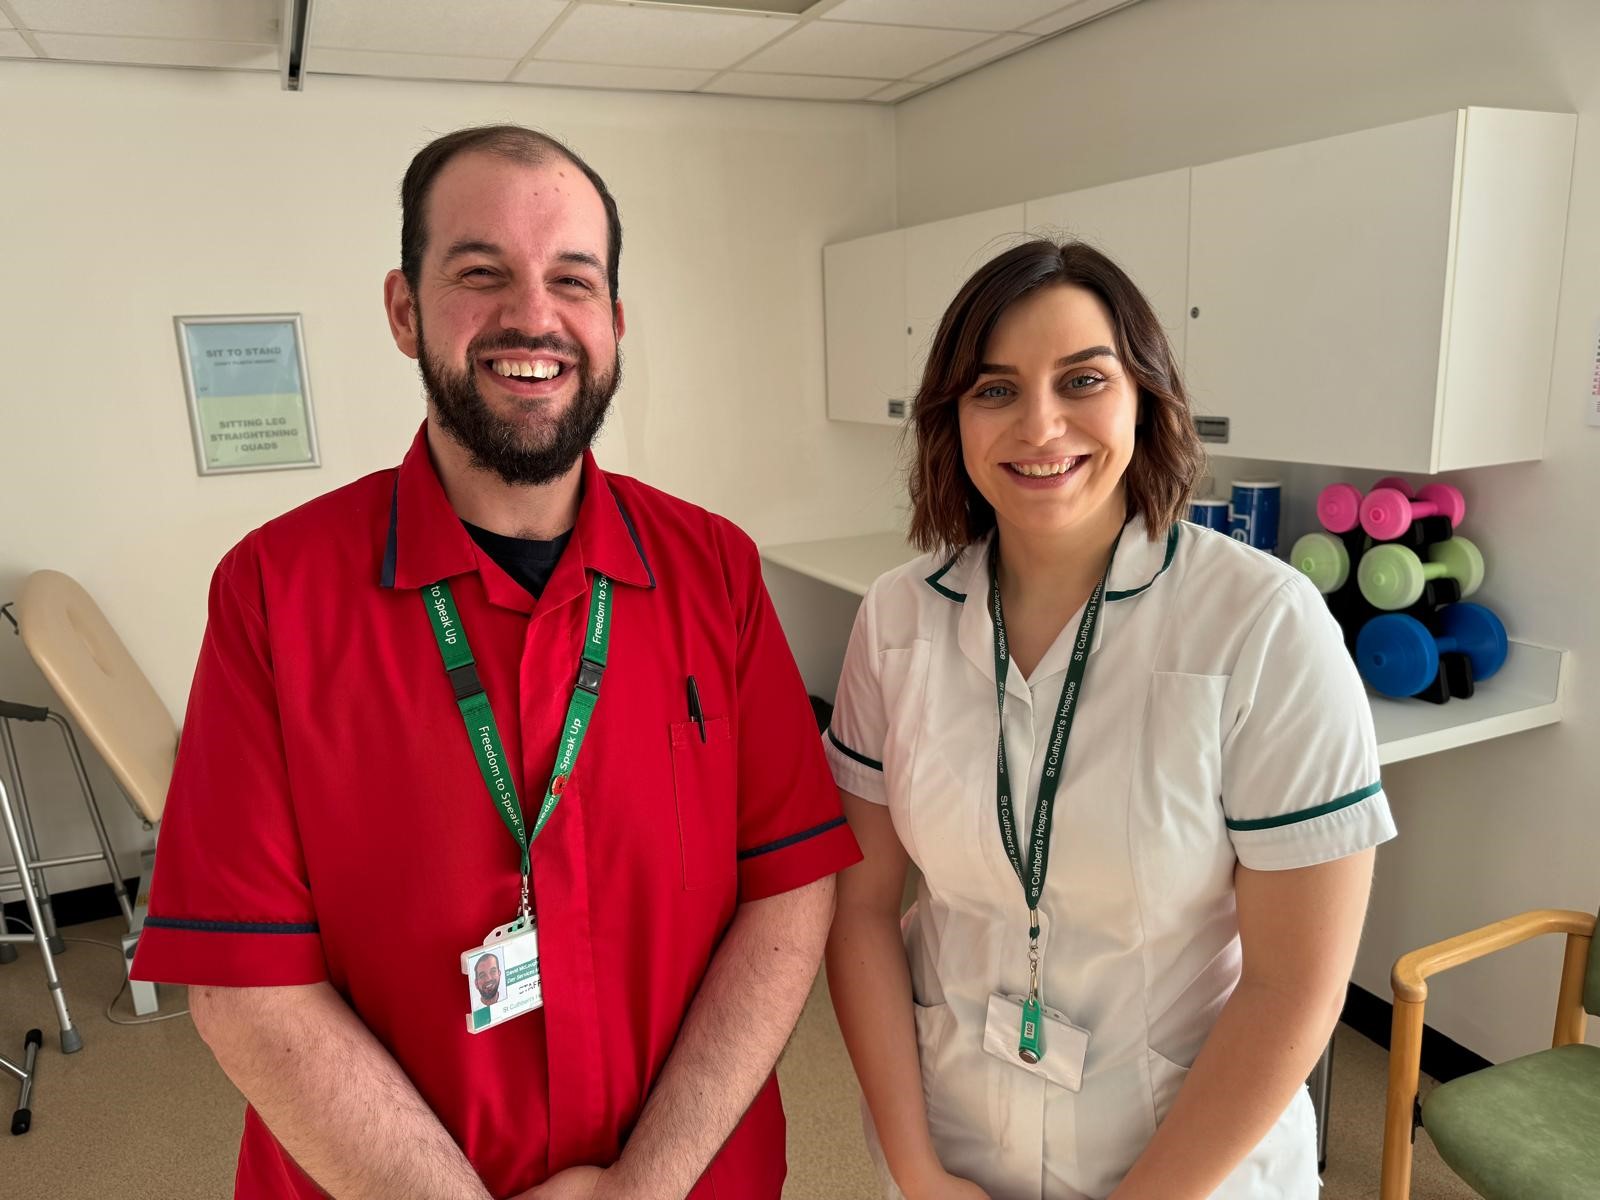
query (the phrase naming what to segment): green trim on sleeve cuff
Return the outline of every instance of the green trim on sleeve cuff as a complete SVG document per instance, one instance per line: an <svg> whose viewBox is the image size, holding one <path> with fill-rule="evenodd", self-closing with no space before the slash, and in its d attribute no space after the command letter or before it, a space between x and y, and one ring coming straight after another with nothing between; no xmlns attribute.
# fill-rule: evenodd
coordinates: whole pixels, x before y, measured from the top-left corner
<svg viewBox="0 0 1600 1200"><path fill-rule="evenodd" d="M884 767L881 762L870 759L847 746L839 740L830 728L826 731L828 739L839 751L862 765L882 773Z"/></svg>
<svg viewBox="0 0 1600 1200"><path fill-rule="evenodd" d="M1382 791L1381 780L1364 788L1315 807L1291 813L1265 818L1246 820L1226 819L1226 827L1231 831L1252 831L1276 828L1308 821L1352 806Z"/></svg>

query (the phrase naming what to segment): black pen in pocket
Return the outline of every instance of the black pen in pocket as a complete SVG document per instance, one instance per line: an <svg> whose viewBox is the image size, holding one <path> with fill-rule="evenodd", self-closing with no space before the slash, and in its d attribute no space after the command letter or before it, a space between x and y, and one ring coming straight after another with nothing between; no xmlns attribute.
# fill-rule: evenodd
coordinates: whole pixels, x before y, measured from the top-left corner
<svg viewBox="0 0 1600 1200"><path fill-rule="evenodd" d="M698 726L700 738L703 744L707 741L706 726L695 677L690 674L687 678L687 699L689 716Z"/></svg>

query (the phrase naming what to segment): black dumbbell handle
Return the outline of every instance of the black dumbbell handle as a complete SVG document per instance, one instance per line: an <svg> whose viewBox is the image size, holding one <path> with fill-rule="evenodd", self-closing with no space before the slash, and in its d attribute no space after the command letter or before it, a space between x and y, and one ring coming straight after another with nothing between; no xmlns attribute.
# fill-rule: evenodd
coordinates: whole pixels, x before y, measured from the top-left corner
<svg viewBox="0 0 1600 1200"><path fill-rule="evenodd" d="M1455 529L1447 515L1434 514L1415 519L1398 538L1388 540L1415 550L1421 558L1425 549L1455 537Z"/></svg>

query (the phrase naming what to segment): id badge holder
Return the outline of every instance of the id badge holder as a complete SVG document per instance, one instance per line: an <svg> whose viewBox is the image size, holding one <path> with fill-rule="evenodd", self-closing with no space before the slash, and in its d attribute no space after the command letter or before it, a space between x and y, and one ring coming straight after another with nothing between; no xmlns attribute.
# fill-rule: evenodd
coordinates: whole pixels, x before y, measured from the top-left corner
<svg viewBox="0 0 1600 1200"><path fill-rule="evenodd" d="M469 1033L479 1033L543 1006L536 924L530 917L520 917L491 931L478 946L460 954L460 970L466 977L469 1005L465 1018Z"/></svg>
<svg viewBox="0 0 1600 1200"><path fill-rule="evenodd" d="M1064 1014L1047 1006L1040 1006L1041 1026L1039 1031L1042 1053L1037 1062L1026 1062L1018 1053L1024 1015L1024 996L990 994L984 1033L984 1049L986 1053L1074 1093L1080 1091L1089 1038L1089 1032L1072 1024Z"/></svg>

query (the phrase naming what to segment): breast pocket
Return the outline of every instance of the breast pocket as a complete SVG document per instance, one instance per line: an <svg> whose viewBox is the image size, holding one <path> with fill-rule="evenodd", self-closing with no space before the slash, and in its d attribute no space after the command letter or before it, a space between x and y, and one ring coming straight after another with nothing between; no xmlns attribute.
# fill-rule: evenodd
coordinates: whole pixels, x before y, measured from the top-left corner
<svg viewBox="0 0 1600 1200"><path fill-rule="evenodd" d="M729 720L725 717L707 717L703 737L700 724L694 721L675 722L670 727L675 801L680 840L683 885L686 890L733 886L736 874L737 812L737 764Z"/></svg>
<svg viewBox="0 0 1600 1200"><path fill-rule="evenodd" d="M1152 679L1140 751L1133 770L1131 833L1145 903L1166 913L1207 911L1218 902L1221 888L1231 890L1233 855L1224 825L1222 808L1221 713L1227 678L1222 676L1155 672Z"/></svg>

